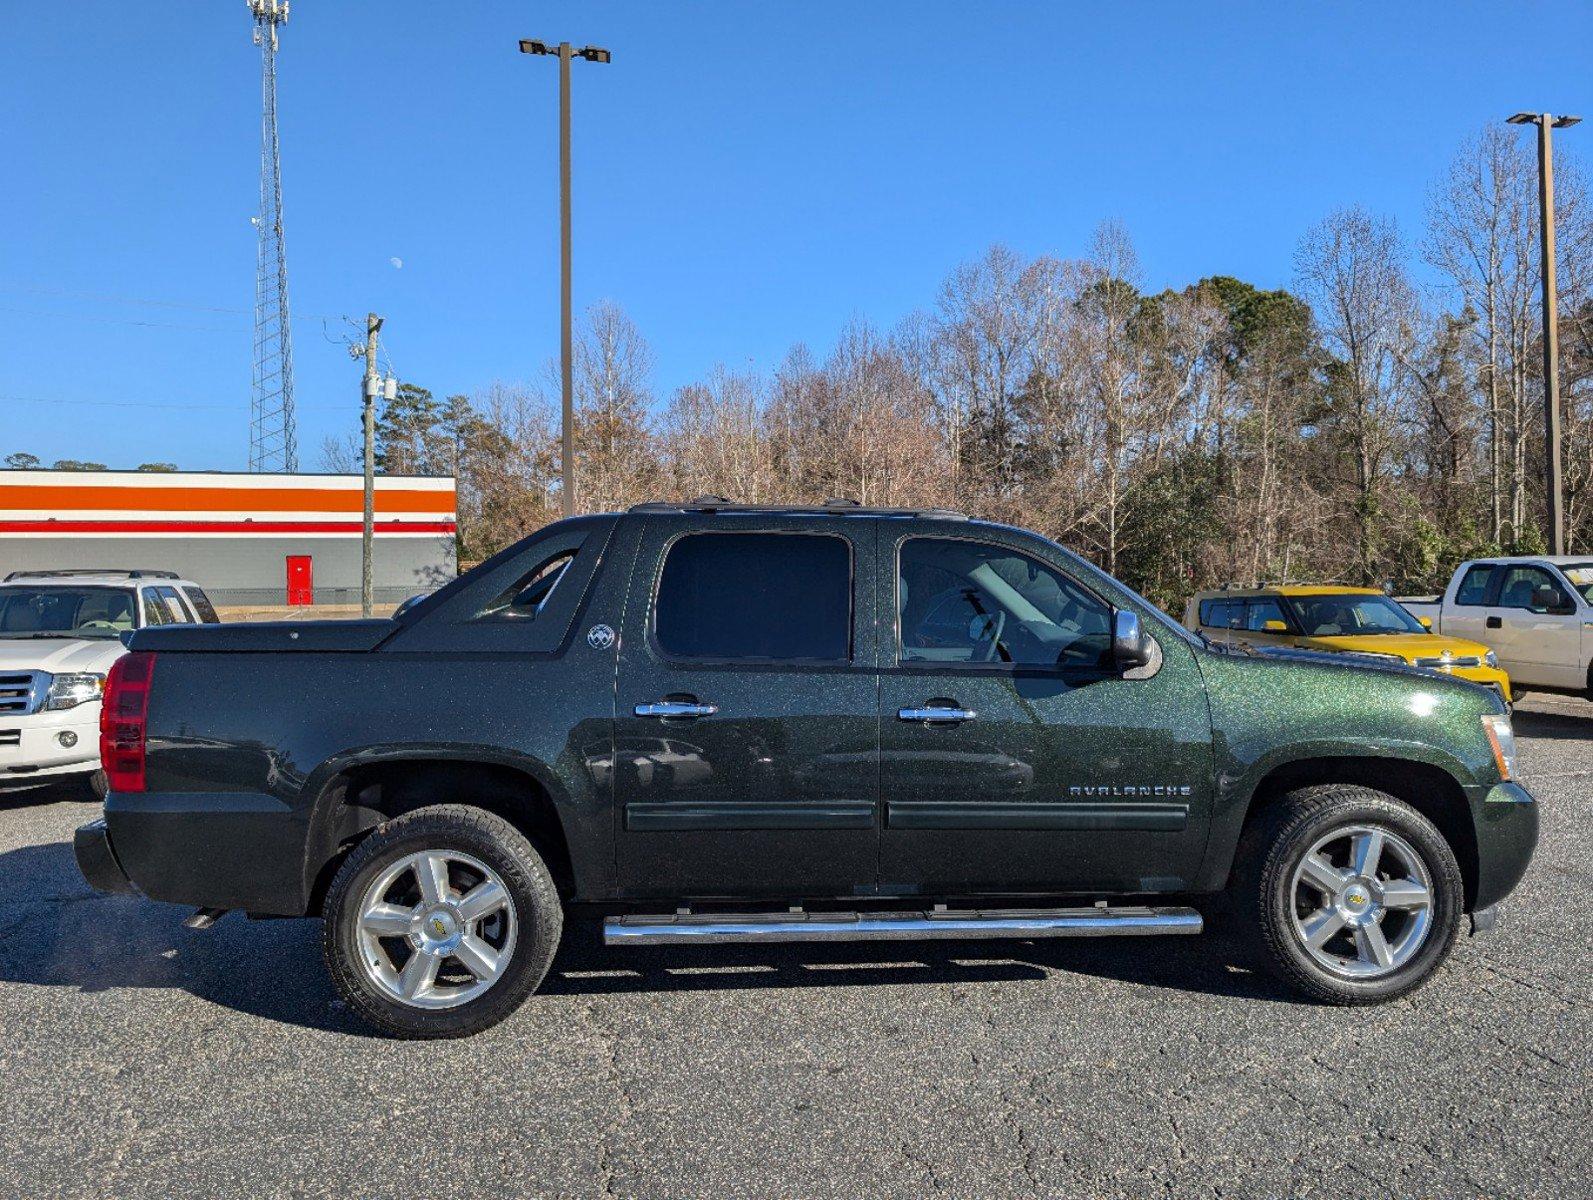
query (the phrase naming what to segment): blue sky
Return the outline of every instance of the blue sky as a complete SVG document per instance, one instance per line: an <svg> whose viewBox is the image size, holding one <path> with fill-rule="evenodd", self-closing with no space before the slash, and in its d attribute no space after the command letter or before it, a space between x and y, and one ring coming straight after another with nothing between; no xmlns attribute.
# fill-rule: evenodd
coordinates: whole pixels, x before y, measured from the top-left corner
<svg viewBox="0 0 1593 1200"><path fill-rule="evenodd" d="M887 326L932 301L947 270L997 240L1026 253L1081 254L1101 219L1120 218L1136 240L1151 288L1229 272L1266 286L1286 286L1299 234L1332 208L1359 201L1419 237L1426 191L1466 136L1524 106L1593 114L1593 5L1446 3L676 3L663 0L542 4L295 0L279 60L287 231L294 312L306 316L384 313L388 349L399 374L444 394L541 376L558 335L556 66L515 53L520 35L610 46L613 65L575 64L576 305L616 299L654 344L659 396L719 363L770 369L796 340L821 350L855 314ZM246 464L258 142L258 61L243 0L165 0L147 3L8 4L0 116L0 452L241 470ZM316 470L323 436L355 427L359 371L341 346L341 322L294 323L302 466ZM1564 155L1590 158L1593 120L1556 141Z"/></svg>

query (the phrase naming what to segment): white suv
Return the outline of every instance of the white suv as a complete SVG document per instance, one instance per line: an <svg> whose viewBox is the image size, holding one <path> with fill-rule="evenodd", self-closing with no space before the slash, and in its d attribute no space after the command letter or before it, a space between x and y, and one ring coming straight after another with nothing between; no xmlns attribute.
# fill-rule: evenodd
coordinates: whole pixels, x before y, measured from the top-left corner
<svg viewBox="0 0 1593 1200"><path fill-rule="evenodd" d="M13 572L0 581L0 793L75 779L103 796L105 779L99 770L99 703L108 667L125 652L120 635L147 625L219 621L202 588L165 571L61 571Z"/></svg>

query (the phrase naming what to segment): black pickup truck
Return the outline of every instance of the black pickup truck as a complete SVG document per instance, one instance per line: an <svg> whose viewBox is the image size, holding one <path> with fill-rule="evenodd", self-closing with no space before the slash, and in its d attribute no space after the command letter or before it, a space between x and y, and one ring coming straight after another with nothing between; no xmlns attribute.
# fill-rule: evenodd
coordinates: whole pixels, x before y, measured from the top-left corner
<svg viewBox="0 0 1593 1200"><path fill-rule="evenodd" d="M383 1031L416 1038L471 1034L509 1015L544 978L570 911L601 917L610 944L1196 933L1216 906L1281 977L1320 1001L1355 1004L1391 999L1421 985L1445 959L1468 912L1475 930L1523 876L1537 839L1537 805L1514 779L1511 721L1494 693L1437 674L1297 652L1283 658L1213 647L1077 556L1033 533L937 511L872 510L842 503L776 510L711 499L566 520L545 528L387 620L150 628L136 632L110 675L101 724L106 813L75 837L80 869L95 887L195 906L200 928L231 908L257 915L323 916L329 971L351 1006Z"/></svg>

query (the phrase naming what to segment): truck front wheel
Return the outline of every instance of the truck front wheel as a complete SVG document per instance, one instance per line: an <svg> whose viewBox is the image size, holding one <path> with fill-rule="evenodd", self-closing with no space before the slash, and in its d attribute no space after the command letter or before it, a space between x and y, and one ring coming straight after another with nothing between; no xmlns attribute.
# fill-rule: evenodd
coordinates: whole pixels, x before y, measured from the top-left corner
<svg viewBox="0 0 1593 1200"><path fill-rule="evenodd" d="M409 812L377 827L352 852L335 877L324 902L324 953L333 982L347 1003L368 1022L390 1035L407 1038L464 1037L492 1026L513 1012L537 988L552 961L562 930L562 912L556 886L542 858L520 832L498 816L468 806L438 805Z"/></svg>
<svg viewBox="0 0 1593 1200"><path fill-rule="evenodd" d="M1263 813L1243 839L1236 874L1237 898L1261 961L1282 980L1319 1001L1347 1005L1379 1003L1401 997L1422 985L1448 957L1459 930L1464 900L1463 880L1452 849L1433 824L1410 806L1376 790L1347 784L1297 790Z"/></svg>

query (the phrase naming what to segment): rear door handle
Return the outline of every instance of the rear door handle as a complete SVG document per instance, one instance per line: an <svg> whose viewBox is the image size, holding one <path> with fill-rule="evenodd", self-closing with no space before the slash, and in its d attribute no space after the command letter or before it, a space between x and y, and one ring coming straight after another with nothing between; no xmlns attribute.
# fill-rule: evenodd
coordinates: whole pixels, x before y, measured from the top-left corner
<svg viewBox="0 0 1593 1200"><path fill-rule="evenodd" d="M1486 627L1492 629L1497 629L1502 627L1502 621L1500 617L1496 616L1490 616L1486 618Z"/></svg>
<svg viewBox="0 0 1593 1200"><path fill-rule="evenodd" d="M972 720L978 716L976 711L959 707L937 706L905 707L898 710L899 720L929 723L953 723Z"/></svg>
<svg viewBox="0 0 1593 1200"><path fill-rule="evenodd" d="M710 703L673 701L637 704L633 710L634 716L661 719L711 716L718 712L718 706Z"/></svg>

